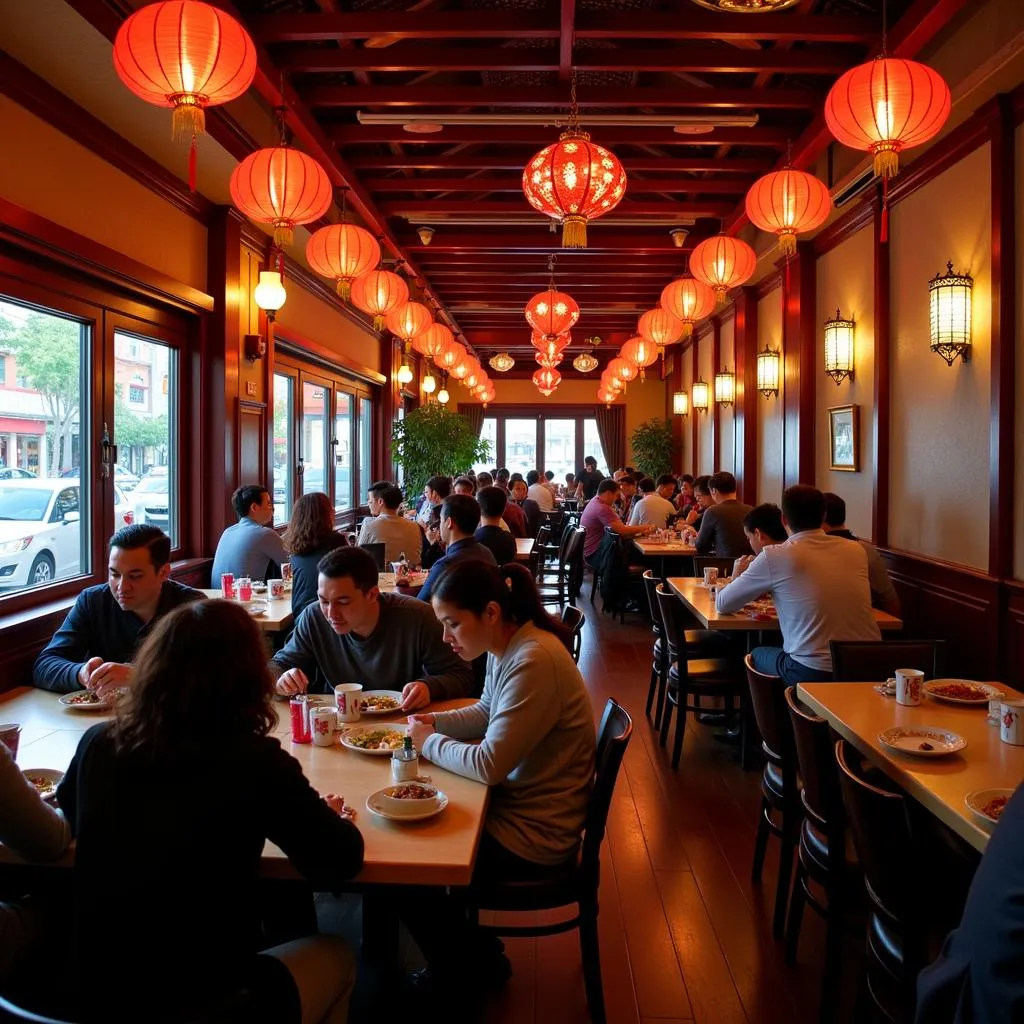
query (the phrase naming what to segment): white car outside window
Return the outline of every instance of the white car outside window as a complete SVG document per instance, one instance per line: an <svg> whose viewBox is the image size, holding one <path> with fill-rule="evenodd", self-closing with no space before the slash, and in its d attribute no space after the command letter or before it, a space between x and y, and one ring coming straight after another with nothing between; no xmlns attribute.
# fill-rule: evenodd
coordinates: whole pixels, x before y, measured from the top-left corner
<svg viewBox="0 0 1024 1024"><path fill-rule="evenodd" d="M64 479L50 480L18 480L0 481L0 588L7 589L44 585L54 580L73 576L80 572L82 543L78 483Z"/></svg>

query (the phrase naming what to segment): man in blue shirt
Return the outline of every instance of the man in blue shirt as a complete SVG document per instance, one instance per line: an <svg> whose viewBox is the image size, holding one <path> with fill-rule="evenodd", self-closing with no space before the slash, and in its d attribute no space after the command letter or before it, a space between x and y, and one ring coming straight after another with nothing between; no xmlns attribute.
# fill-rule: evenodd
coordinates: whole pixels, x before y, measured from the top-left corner
<svg viewBox="0 0 1024 1024"><path fill-rule="evenodd" d="M159 618L180 605L204 598L201 592L169 580L170 539L156 526L136 524L122 528L109 540L108 583L82 590L66 619L34 663L33 680L35 686L63 694L88 687L103 699L130 682L131 662L136 651Z"/></svg>
<svg viewBox="0 0 1024 1024"><path fill-rule="evenodd" d="M220 538L214 558L211 580L212 587L219 587L222 573L233 573L236 579L244 577L259 581L279 576L281 563L288 559L281 537L271 526L274 514L272 498L266 488L260 485L244 485L233 492L232 503L240 521L225 530Z"/></svg>
<svg viewBox="0 0 1024 1024"><path fill-rule="evenodd" d="M474 535L480 521L481 513L480 506L474 498L462 495L451 495L443 501L440 524L441 538L446 545L445 554L434 563L418 595L421 600L429 601L434 586L439 578L449 566L465 560L480 560L492 565L497 564L491 550L476 540Z"/></svg>

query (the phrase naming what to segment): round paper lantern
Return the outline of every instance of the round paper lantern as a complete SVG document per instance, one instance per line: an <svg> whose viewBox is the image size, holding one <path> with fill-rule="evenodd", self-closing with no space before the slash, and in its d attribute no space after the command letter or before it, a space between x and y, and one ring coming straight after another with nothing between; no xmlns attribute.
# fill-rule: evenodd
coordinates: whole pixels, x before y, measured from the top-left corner
<svg viewBox="0 0 1024 1024"><path fill-rule="evenodd" d="M470 370L465 377L462 382L471 392L478 386L482 379L482 371L478 366L470 367Z"/></svg>
<svg viewBox="0 0 1024 1024"><path fill-rule="evenodd" d="M827 186L813 175L791 168L770 173L759 178L748 191L745 202L747 216L755 226L779 237L781 253L785 256L793 256L796 251L796 234L813 230L823 224L832 209L832 201Z"/></svg>
<svg viewBox="0 0 1024 1024"><path fill-rule="evenodd" d="M615 401L617 396L615 392L599 386L597 390L597 396L598 400L610 406Z"/></svg>
<svg viewBox="0 0 1024 1024"><path fill-rule="evenodd" d="M309 238L306 248L306 257L312 269L322 276L335 279L338 294L345 300L349 301L352 280L376 267L381 257L380 246L374 237L362 227L347 223L327 225L315 231Z"/></svg>
<svg viewBox="0 0 1024 1024"><path fill-rule="evenodd" d="M691 337L694 325L714 311L716 303L715 293L708 285L691 277L685 276L672 282L663 289L660 300L663 309L682 323L682 338Z"/></svg>
<svg viewBox="0 0 1024 1024"><path fill-rule="evenodd" d="M731 236L719 235L699 243L694 249L690 258L690 270L694 278L712 288L719 304L724 303L728 289L740 286L748 280L756 268L756 254L748 244Z"/></svg>
<svg viewBox="0 0 1024 1024"><path fill-rule="evenodd" d="M405 280L391 271L379 269L367 272L352 282L350 298L354 306L373 317L373 329L378 332L383 329L386 315L408 300L409 292Z"/></svg>
<svg viewBox="0 0 1024 1024"><path fill-rule="evenodd" d="M464 348L463 354L458 362L450 368L450 374L453 378L462 383L471 371L473 360Z"/></svg>
<svg viewBox="0 0 1024 1024"><path fill-rule="evenodd" d="M639 368L620 356L612 359L608 364L607 371L624 385L638 377Z"/></svg>
<svg viewBox="0 0 1024 1024"><path fill-rule="evenodd" d="M644 313L640 318L638 324L638 333L643 337L657 346L663 347L679 340L684 334L684 322L672 313L661 307L657 307Z"/></svg>
<svg viewBox="0 0 1024 1024"><path fill-rule="evenodd" d="M529 203L540 212L563 224L562 248L586 248L586 224L616 207L626 191L627 178L619 160L612 152L591 142L589 133L571 127L563 133L558 142L543 149L534 156L523 171L522 188Z"/></svg>
<svg viewBox="0 0 1024 1024"><path fill-rule="evenodd" d="M624 382L613 374L607 366L600 377L599 386L603 386L612 391L617 393L625 387Z"/></svg>
<svg viewBox="0 0 1024 1024"><path fill-rule="evenodd" d="M446 348L444 352L435 357L435 363L441 369L450 373L453 369L464 361L468 352L461 343L453 340L450 346Z"/></svg>
<svg viewBox="0 0 1024 1024"><path fill-rule="evenodd" d="M294 226L317 220L327 212L333 199L332 186L326 172L316 160L285 143L274 147L258 150L246 157L232 172L229 185L232 201L241 212L257 223L274 225L274 244L284 248L292 243Z"/></svg>
<svg viewBox="0 0 1024 1024"><path fill-rule="evenodd" d="M541 393L547 397L551 395L557 387L561 381L561 375L557 369L551 368L540 368L532 375L532 381Z"/></svg>
<svg viewBox="0 0 1024 1024"><path fill-rule="evenodd" d="M570 330L581 316L579 307L569 294L550 288L533 296L525 306L525 317L530 326L548 339L552 339Z"/></svg>
<svg viewBox="0 0 1024 1024"><path fill-rule="evenodd" d="M389 331L404 342L413 343L433 325L433 317L431 311L423 304L412 301L406 301L399 305L386 315L385 323Z"/></svg>
<svg viewBox="0 0 1024 1024"><path fill-rule="evenodd" d="M632 363L638 368L641 381L645 380L645 369L657 361L659 354L658 347L646 339L640 336L635 336L622 345L618 355L628 363Z"/></svg>
<svg viewBox="0 0 1024 1024"><path fill-rule="evenodd" d="M906 59L882 57L850 69L837 80L828 93L824 109L826 123L833 136L843 145L872 153L875 174L888 179L898 171L900 151L929 141L939 132L950 114L951 100L949 88L941 76L926 65Z"/></svg>
<svg viewBox="0 0 1024 1024"><path fill-rule="evenodd" d="M412 341L413 348L430 359L440 368L442 364L438 361L444 353L455 345L454 335L446 325L435 321L428 326L426 330L416 336Z"/></svg>

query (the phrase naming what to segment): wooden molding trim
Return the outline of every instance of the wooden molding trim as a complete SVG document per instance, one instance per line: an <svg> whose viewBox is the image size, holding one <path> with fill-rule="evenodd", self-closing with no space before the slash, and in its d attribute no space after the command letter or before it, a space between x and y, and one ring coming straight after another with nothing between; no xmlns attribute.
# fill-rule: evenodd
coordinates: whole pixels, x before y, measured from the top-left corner
<svg viewBox="0 0 1024 1024"><path fill-rule="evenodd" d="M816 311L816 263L811 242L802 242L784 272L782 366L784 377L782 396L783 410L783 486L812 482L815 478L815 399L816 395L815 354L817 320Z"/></svg>
<svg viewBox="0 0 1024 1024"><path fill-rule="evenodd" d="M768 275L759 282L755 287L756 297L758 301L765 297L778 288L782 287L783 281L783 273L781 269Z"/></svg>
<svg viewBox="0 0 1024 1024"><path fill-rule="evenodd" d="M378 371L361 364L338 352L292 329L282 329L279 336L275 329L275 344L282 353L295 355L301 358L310 356L332 367L340 367L371 384L382 385L386 383L386 377Z"/></svg>
<svg viewBox="0 0 1024 1024"><path fill-rule="evenodd" d="M742 289L734 305L735 317L734 349L736 368L736 393L734 407L734 427L735 435L734 470L742 500L751 505L757 505L757 441L758 393L756 387L756 358L758 339L758 306L756 289L750 287Z"/></svg>
<svg viewBox="0 0 1024 1024"><path fill-rule="evenodd" d="M855 204L813 238L812 244L815 257L819 258L838 246L872 222L876 187L867 191Z"/></svg>

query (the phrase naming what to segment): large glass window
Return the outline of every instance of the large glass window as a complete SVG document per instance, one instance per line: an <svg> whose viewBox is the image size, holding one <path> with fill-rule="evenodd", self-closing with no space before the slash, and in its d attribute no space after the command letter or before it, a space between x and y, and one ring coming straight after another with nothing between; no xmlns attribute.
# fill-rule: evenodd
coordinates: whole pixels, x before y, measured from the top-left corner
<svg viewBox="0 0 1024 1024"><path fill-rule="evenodd" d="M301 485L303 494L325 491L325 468L327 444L328 401L329 389L322 384L308 381L302 383L301 449L303 464L302 481Z"/></svg>
<svg viewBox="0 0 1024 1024"><path fill-rule="evenodd" d="M295 459L294 452L294 380L291 376L275 373L273 383L273 479L274 523L278 525L288 523L294 498L293 492Z"/></svg>
<svg viewBox="0 0 1024 1024"><path fill-rule="evenodd" d="M583 422L583 457L592 456L597 460L599 471L606 475L610 475L613 469L608 466L607 459L600 441L596 419L586 418Z"/></svg>
<svg viewBox="0 0 1024 1024"><path fill-rule="evenodd" d="M557 480L564 480L565 474L575 471L576 420L572 419L551 419L544 422L544 470L553 471Z"/></svg>
<svg viewBox="0 0 1024 1024"><path fill-rule="evenodd" d="M338 391L336 397L335 435L333 445L335 469L335 505L337 509L346 509L352 507L352 432L353 395Z"/></svg>
<svg viewBox="0 0 1024 1024"><path fill-rule="evenodd" d="M537 421L533 419L510 419L505 422L505 458L504 465L513 473L518 472L524 474L537 467Z"/></svg>
<svg viewBox="0 0 1024 1024"><path fill-rule="evenodd" d="M497 419L493 417L486 417L483 421L480 437L487 445L487 452L483 462L476 463L473 467L475 473L489 471L495 467L497 462Z"/></svg>
<svg viewBox="0 0 1024 1024"><path fill-rule="evenodd" d="M360 401L359 441L359 468L360 486L356 504L366 501L366 496L373 481L372 447L373 427L373 401L363 397Z"/></svg>

